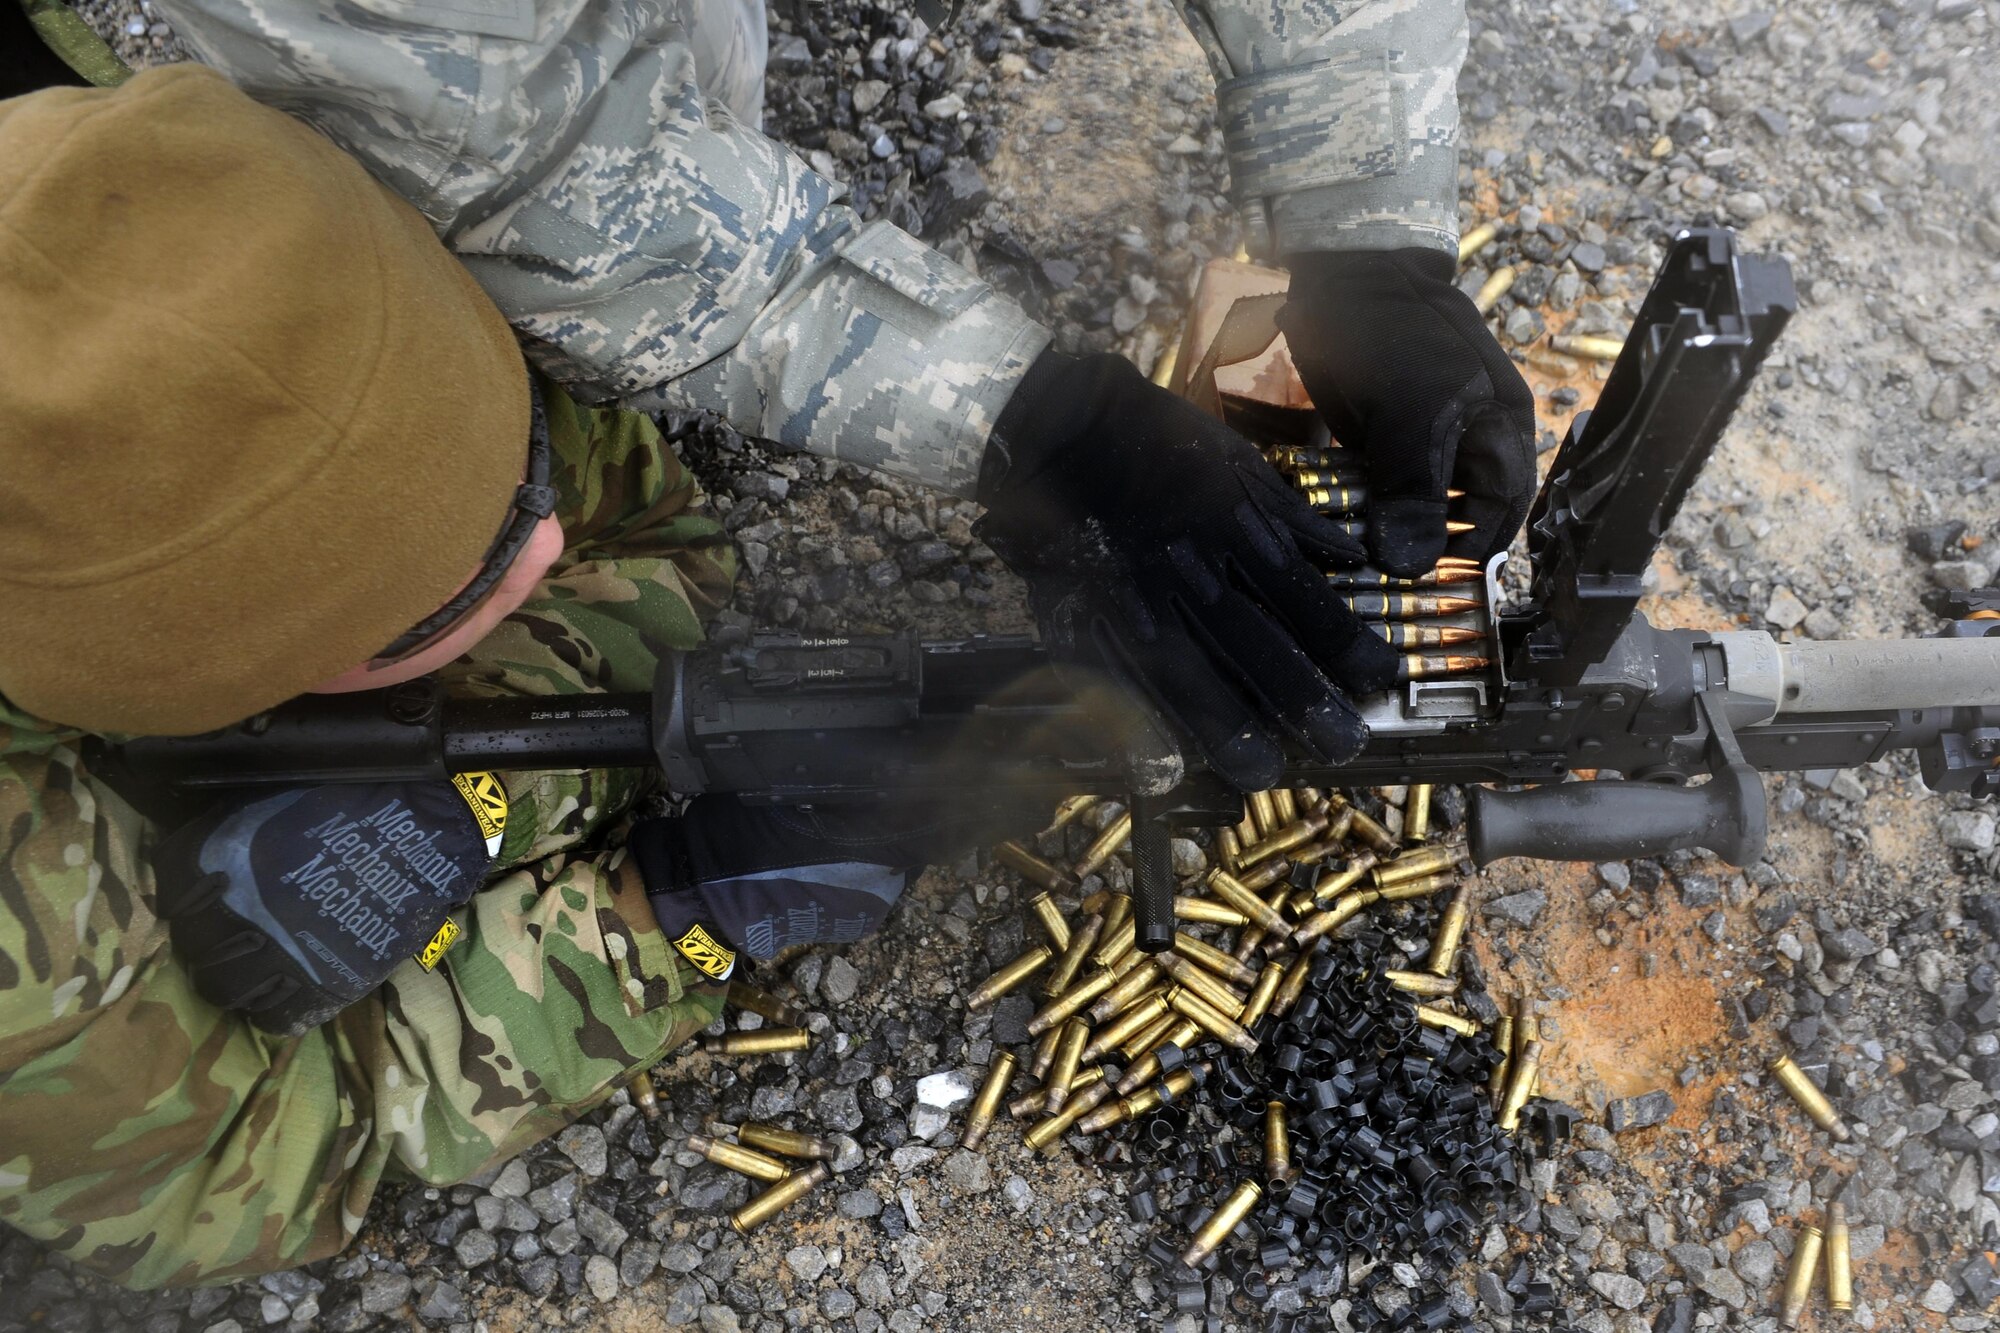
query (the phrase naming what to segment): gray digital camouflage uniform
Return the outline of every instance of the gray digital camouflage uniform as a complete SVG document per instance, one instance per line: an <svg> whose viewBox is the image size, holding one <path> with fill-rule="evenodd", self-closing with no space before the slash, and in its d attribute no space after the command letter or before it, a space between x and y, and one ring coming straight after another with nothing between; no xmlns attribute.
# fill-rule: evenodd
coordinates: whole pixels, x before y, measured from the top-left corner
<svg viewBox="0 0 2000 1333"><path fill-rule="evenodd" d="M538 364L586 400L714 408L744 432L969 495L992 422L1050 335L979 278L887 223L862 224L829 182L702 87L705 74L754 113L746 68L760 45L716 40L717 25L762 7L747 0L157 0L190 48L257 97L312 122L425 212L521 332ZM1254 215L1271 215L1283 250L1455 245L1455 78L1466 45L1462 0L1176 0L1216 66L1236 188Z"/></svg>

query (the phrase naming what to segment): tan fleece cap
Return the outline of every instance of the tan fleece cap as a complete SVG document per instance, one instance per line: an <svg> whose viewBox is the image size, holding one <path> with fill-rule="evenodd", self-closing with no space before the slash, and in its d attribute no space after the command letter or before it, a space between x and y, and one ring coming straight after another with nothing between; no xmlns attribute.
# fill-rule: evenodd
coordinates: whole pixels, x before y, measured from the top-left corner
<svg viewBox="0 0 2000 1333"><path fill-rule="evenodd" d="M325 138L200 67L180 65L143 72L115 90L55 88L0 102L0 682L0 697L44 719L97 731L185 735L238 721L362 662L441 605L471 574L501 529L526 462L530 419L528 373L507 322L418 214Z"/></svg>

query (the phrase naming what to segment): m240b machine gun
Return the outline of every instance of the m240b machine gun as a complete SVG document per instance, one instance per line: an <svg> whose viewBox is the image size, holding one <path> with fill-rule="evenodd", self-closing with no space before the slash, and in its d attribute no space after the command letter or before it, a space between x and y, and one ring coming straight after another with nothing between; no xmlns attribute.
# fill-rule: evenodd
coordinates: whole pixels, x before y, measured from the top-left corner
<svg viewBox="0 0 2000 1333"><path fill-rule="evenodd" d="M1350 763L1293 762L1285 785L1477 783L1470 795L1468 829L1472 859L1614 860L1700 845L1740 865L1761 853L1767 830L1761 771L1846 768L1912 749L1932 790L2000 793L2000 636L2000 613L1976 594L1944 635L1913 640L1781 643L1767 633L1658 630L1634 610L1654 551L1797 300L1785 262L1739 253L1728 231L1703 228L1676 237L1594 411L1577 416L1530 516L1531 594L1518 610L1486 618L1490 671L1418 681L1361 702L1372 735L1363 753ZM1210 774L1192 767L1168 790L1137 789L1092 704L1048 670L1039 648L1026 638L920 642L913 637L840 638L758 635L742 646L689 653L666 664L651 695L459 701L425 682L370 694L307 698L208 736L93 745L86 762L145 807L262 785L419 778L492 769L660 765L674 793L726 792L775 803L860 803L911 793L1102 792L1131 800L1136 933L1144 948L1165 949L1173 936L1170 826L1236 822L1241 799ZM1488 607L1498 607L1497 559L1486 570Z"/></svg>

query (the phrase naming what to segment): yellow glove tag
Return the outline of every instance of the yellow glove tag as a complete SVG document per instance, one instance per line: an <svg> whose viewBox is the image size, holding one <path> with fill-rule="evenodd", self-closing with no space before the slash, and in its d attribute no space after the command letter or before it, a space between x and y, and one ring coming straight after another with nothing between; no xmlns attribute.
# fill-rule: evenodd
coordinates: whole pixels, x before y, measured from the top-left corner
<svg viewBox="0 0 2000 1333"><path fill-rule="evenodd" d="M487 772L453 774L451 782L466 802L484 837L489 855L498 855L509 812L509 801L505 788L495 774Z"/></svg>
<svg viewBox="0 0 2000 1333"><path fill-rule="evenodd" d="M461 928L448 917L440 926L430 941L415 959L426 972L433 971L440 960L461 935Z"/></svg>

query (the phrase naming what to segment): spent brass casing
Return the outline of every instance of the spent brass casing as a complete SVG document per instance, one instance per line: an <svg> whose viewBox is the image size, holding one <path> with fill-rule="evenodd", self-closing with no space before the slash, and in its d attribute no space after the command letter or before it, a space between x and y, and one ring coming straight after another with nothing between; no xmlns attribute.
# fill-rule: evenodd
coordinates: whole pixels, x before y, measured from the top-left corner
<svg viewBox="0 0 2000 1333"><path fill-rule="evenodd" d="M1079 1122L1077 1128L1083 1133L1094 1134L1124 1122L1137 1119L1182 1096L1192 1089L1209 1066L1205 1063L1200 1066L1184 1066L1163 1079L1113 1103L1099 1106Z"/></svg>
<svg viewBox="0 0 2000 1333"><path fill-rule="evenodd" d="M1098 997L1089 1009L1089 1018L1094 1023L1105 1023L1123 1013L1141 1000L1152 990L1161 985L1161 977L1156 964L1158 955L1138 955L1139 961L1135 967L1117 978L1113 985Z"/></svg>
<svg viewBox="0 0 2000 1333"><path fill-rule="evenodd" d="M725 997L727 1003L757 1014L774 1024L790 1027L804 1026L806 1015L804 1010L740 979L729 981Z"/></svg>
<svg viewBox="0 0 2000 1333"><path fill-rule="evenodd" d="M1771 1061L1769 1068L1784 1088L1815 1123L1840 1142L1850 1141L1851 1134L1838 1113L1822 1091L1815 1085L1789 1055L1782 1055Z"/></svg>
<svg viewBox="0 0 2000 1333"><path fill-rule="evenodd" d="M1392 986L1406 993L1429 997L1447 996L1457 992L1456 980L1425 971L1385 970L1383 976Z"/></svg>
<svg viewBox="0 0 2000 1333"><path fill-rule="evenodd" d="M1229 957L1248 968L1248 960L1262 948L1269 951L1279 946L1283 941L1272 941L1265 930L1258 926L1246 924L1235 941ZM1290 888L1288 879L1278 879L1273 889L1265 895L1264 901L1271 910L1282 914L1286 906ZM1283 863L1273 862L1266 864L1278 865Z"/></svg>
<svg viewBox="0 0 2000 1333"><path fill-rule="evenodd" d="M731 1226L740 1235L747 1236L778 1213L804 1197L828 1178L829 1170L825 1163L817 1162L809 1169L793 1174L752 1199L729 1217Z"/></svg>
<svg viewBox="0 0 2000 1333"><path fill-rule="evenodd" d="M1100 968L1073 986L1063 995L1052 1000L1030 1019L1026 1029L1032 1035L1038 1035L1062 1024L1111 987L1116 979L1110 970Z"/></svg>
<svg viewBox="0 0 2000 1333"><path fill-rule="evenodd" d="M1227 1015L1196 993L1183 986L1168 993L1169 1003L1176 1011L1215 1038L1246 1053L1252 1052L1258 1047L1257 1039Z"/></svg>
<svg viewBox="0 0 2000 1333"><path fill-rule="evenodd" d="M1265 1132L1264 1163L1267 1182L1275 1183L1291 1179L1293 1167L1285 1103L1278 1100L1268 1100L1266 1106L1264 1126Z"/></svg>
<svg viewBox="0 0 2000 1333"><path fill-rule="evenodd" d="M1061 994L1070 987L1099 938L1105 918L1099 916L1089 916L1072 933L1068 946L1059 957L1040 988L1045 997L1052 998Z"/></svg>
<svg viewBox="0 0 2000 1333"><path fill-rule="evenodd" d="M1188 1051L1200 1038L1203 1030L1191 1020L1177 1015L1177 1021L1161 1038L1139 1056L1116 1081L1115 1088L1120 1095L1127 1095L1159 1076L1161 1069L1158 1051L1169 1044Z"/></svg>
<svg viewBox="0 0 2000 1333"><path fill-rule="evenodd" d="M834 1145L816 1136L750 1121L739 1126L737 1137L742 1144L765 1152L796 1159L834 1161L839 1152Z"/></svg>
<svg viewBox="0 0 2000 1333"><path fill-rule="evenodd" d="M641 1070L633 1075L628 1084L628 1091L633 1101L648 1119L659 1117L660 1109L656 1089L647 1071Z"/></svg>
<svg viewBox="0 0 2000 1333"><path fill-rule="evenodd" d="M1111 967L1133 950L1136 940L1136 921L1128 914L1125 920L1115 927L1108 926L1100 935L1096 949L1091 958L1092 963L1099 967Z"/></svg>
<svg viewBox="0 0 2000 1333"><path fill-rule="evenodd" d="M1053 1062L1056 1048L1061 1036L1061 1026L1058 1024L1043 1031L1039 1036L1031 1057L1030 1076L1039 1082L1044 1079Z"/></svg>
<svg viewBox="0 0 2000 1333"><path fill-rule="evenodd" d="M1030 882L1048 891L1065 891L1074 887L1076 882L1064 870L1032 852L1017 841L1006 841L997 845L994 850L995 859Z"/></svg>
<svg viewBox="0 0 2000 1333"><path fill-rule="evenodd" d="M1518 1128L1521 1114L1533 1091L1538 1076L1543 1047L1538 1038L1530 1042L1514 1062L1497 1120L1501 1129L1512 1132Z"/></svg>
<svg viewBox="0 0 2000 1333"><path fill-rule="evenodd" d="M960 1145L967 1149L975 1149L983 1142L1001 1105L1016 1068L1016 1058L1011 1052L1001 1051L995 1057L969 1110Z"/></svg>
<svg viewBox="0 0 2000 1333"><path fill-rule="evenodd" d="M1038 1086L1008 1102L1007 1111L1011 1118L1037 1120L1045 1116L1045 1089ZM1079 1070L1071 1085L1071 1097L1075 1098L1103 1078L1104 1072L1101 1067L1087 1066Z"/></svg>
<svg viewBox="0 0 2000 1333"><path fill-rule="evenodd" d="M1516 269L1510 265L1495 270L1481 286L1473 298L1473 303L1481 316L1490 313L1500 300L1513 287L1518 275Z"/></svg>
<svg viewBox="0 0 2000 1333"><path fill-rule="evenodd" d="M1071 1097L1060 1111L1038 1122L1027 1131L1023 1140L1027 1149L1051 1156L1062 1136L1087 1114L1111 1095L1113 1085L1101 1078L1082 1091Z"/></svg>
<svg viewBox="0 0 2000 1333"><path fill-rule="evenodd" d="M1244 998L1219 978L1182 958L1164 953L1161 957L1161 969L1176 983L1165 992L1171 1005L1175 989L1190 991L1212 1007L1224 1017L1235 1020L1244 1007Z"/></svg>
<svg viewBox="0 0 2000 1333"><path fill-rule="evenodd" d="M1844 1202L1836 1201L1829 1205L1826 1233L1827 1296L1829 1307L1835 1312L1850 1312L1853 1306L1853 1289L1850 1230Z"/></svg>
<svg viewBox="0 0 2000 1333"><path fill-rule="evenodd" d="M1477 1035L1481 1027L1475 1020L1429 1005L1415 1005L1415 1013L1418 1021L1426 1026L1441 1030L1450 1031L1467 1038Z"/></svg>
<svg viewBox="0 0 2000 1333"><path fill-rule="evenodd" d="M1268 1011L1273 1015L1281 1017L1290 1011L1302 996L1309 980L1312 963L1317 951L1316 941L1302 943L1298 954L1287 967L1278 990Z"/></svg>
<svg viewBox="0 0 2000 1333"><path fill-rule="evenodd" d="M1448 979L1454 971L1456 960L1469 924L1471 885L1461 882L1456 889L1439 925L1425 970L1441 979Z"/></svg>
<svg viewBox="0 0 2000 1333"><path fill-rule="evenodd" d="M1436 626L1402 622L1370 622L1372 628L1394 648L1409 650L1451 648L1484 641L1486 637L1483 631L1471 627L1455 626Z"/></svg>
<svg viewBox="0 0 2000 1333"><path fill-rule="evenodd" d="M1808 1225L1804 1227L1796 1240L1783 1292L1780 1319L1785 1328L1797 1328L1809 1301L1823 1250L1824 1238L1819 1228Z"/></svg>
<svg viewBox="0 0 2000 1333"><path fill-rule="evenodd" d="M1063 1025L1046 1083L1045 1108L1050 1115L1058 1112L1067 1100L1075 1077L1080 1068L1082 1053L1090 1035L1089 1025L1079 1018L1071 1018Z"/></svg>
<svg viewBox="0 0 2000 1333"><path fill-rule="evenodd" d="M1244 817L1232 828L1241 848L1246 848L1253 844L1260 836L1254 819L1250 814L1246 803Z"/></svg>
<svg viewBox="0 0 2000 1333"><path fill-rule="evenodd" d="M1082 794L1066 798L1058 805L1048 832L1053 832L1066 827L1099 802L1100 796L1088 794Z"/></svg>
<svg viewBox="0 0 2000 1333"><path fill-rule="evenodd" d="M1269 1011L1277 995L1285 973L1284 966L1276 962L1266 962L1245 1003L1244 1008L1237 1021L1247 1029L1253 1028Z"/></svg>
<svg viewBox="0 0 2000 1333"><path fill-rule="evenodd" d="M1178 336L1169 341L1157 360L1150 376L1150 382L1163 389L1171 386L1178 363L1180 348L1180 340Z"/></svg>
<svg viewBox="0 0 2000 1333"><path fill-rule="evenodd" d="M1191 1269L1199 1266L1211 1255L1248 1215L1261 1196L1261 1190L1256 1182L1246 1180L1239 1184L1207 1220L1195 1229L1193 1240L1182 1256L1182 1264Z"/></svg>
<svg viewBox="0 0 2000 1333"><path fill-rule="evenodd" d="M1294 790L1280 787L1271 790L1271 797L1278 828L1283 829L1301 817Z"/></svg>
<svg viewBox="0 0 2000 1333"><path fill-rule="evenodd" d="M1512 1052L1517 1061L1524 1052L1529 1042L1540 1041L1540 1025L1535 1003L1532 997L1525 993L1516 997L1514 1003L1514 1020Z"/></svg>
<svg viewBox="0 0 2000 1333"><path fill-rule="evenodd" d="M1410 593L1356 593L1343 596L1350 608L1358 617L1368 620L1403 620L1452 616L1480 610L1485 606L1483 598L1460 594Z"/></svg>
<svg viewBox="0 0 2000 1333"><path fill-rule="evenodd" d="M1054 951L1046 945L1036 945L1001 968L977 986L967 999L968 1011L977 1011L990 1005L1019 986L1054 957Z"/></svg>
<svg viewBox="0 0 2000 1333"><path fill-rule="evenodd" d="M1166 1013L1122 1042L1118 1049L1123 1062L1128 1066L1165 1041L1173 1030L1185 1021L1169 1007ZM1165 994L1163 990L1158 996L1164 1004Z"/></svg>
<svg viewBox="0 0 2000 1333"><path fill-rule="evenodd" d="M1381 856L1393 856L1401 850L1399 842L1381 823L1357 808L1353 808L1352 834Z"/></svg>
<svg viewBox="0 0 2000 1333"><path fill-rule="evenodd" d="M1242 845L1233 828L1223 828L1216 833L1216 846L1219 863L1224 870L1234 872L1238 867L1238 860L1242 851Z"/></svg>
<svg viewBox="0 0 2000 1333"><path fill-rule="evenodd" d="M1172 952L1234 984L1246 986L1254 985L1259 971L1219 948L1177 931L1172 941Z"/></svg>
<svg viewBox="0 0 2000 1333"><path fill-rule="evenodd" d="M1377 895L1379 901L1401 901L1428 896L1442 889L1456 886L1460 882L1456 870L1444 870L1426 876L1395 882L1370 891Z"/></svg>
<svg viewBox="0 0 2000 1333"><path fill-rule="evenodd" d="M1289 858L1274 858L1252 868L1231 876L1237 883L1254 894L1262 894L1267 888L1286 879L1290 871Z"/></svg>
<svg viewBox="0 0 2000 1333"><path fill-rule="evenodd" d="M1363 567L1336 571L1326 576L1331 587L1340 590L1396 592L1483 582L1484 571L1476 567L1441 567L1408 579L1381 570Z"/></svg>
<svg viewBox="0 0 2000 1333"><path fill-rule="evenodd" d="M1100 868L1130 836L1132 820L1129 811L1118 816L1099 834L1072 868L1072 873L1079 882Z"/></svg>
<svg viewBox="0 0 2000 1333"><path fill-rule="evenodd" d="M1239 859L1239 867L1246 870L1273 857L1280 856L1316 839L1328 826L1328 818L1324 815L1314 815L1288 824L1245 851Z"/></svg>
<svg viewBox="0 0 2000 1333"><path fill-rule="evenodd" d="M773 1027L746 1032L733 1032L705 1039L704 1050L711 1054L730 1056L768 1054L809 1049L811 1035L806 1029Z"/></svg>
<svg viewBox="0 0 2000 1333"><path fill-rule="evenodd" d="M1451 848L1439 845L1412 849L1390 861L1378 865L1373 871L1372 882L1377 888L1387 886L1454 868L1459 854Z"/></svg>
<svg viewBox="0 0 2000 1333"><path fill-rule="evenodd" d="M1276 808L1271 791L1250 792L1247 797L1247 810L1256 830L1256 835L1259 840L1270 837L1278 828Z"/></svg>
<svg viewBox="0 0 2000 1333"><path fill-rule="evenodd" d="M1248 920L1269 934L1283 939L1290 936L1292 930L1282 915L1236 878L1222 871L1213 871L1208 878L1208 885L1215 895L1245 915Z"/></svg>
<svg viewBox="0 0 2000 1333"><path fill-rule="evenodd" d="M711 1162L748 1177L769 1183L784 1180L792 1170L782 1161L738 1144L723 1142L701 1134L690 1134L686 1140L688 1148Z"/></svg>
<svg viewBox="0 0 2000 1333"><path fill-rule="evenodd" d="M1165 991L1144 997L1094 1033L1079 1057L1084 1063L1098 1060L1123 1046L1130 1039L1156 1023L1169 1012Z"/></svg>
<svg viewBox="0 0 2000 1333"><path fill-rule="evenodd" d="M1053 947L1060 953L1066 950L1070 942L1072 934L1071 928L1048 892L1044 891L1034 896L1030 901L1030 908Z"/></svg>
<svg viewBox="0 0 2000 1333"><path fill-rule="evenodd" d="M1379 863L1378 854L1372 850L1363 852L1351 859L1342 870L1328 873L1320 877L1307 897L1308 905L1324 907L1365 878Z"/></svg>
<svg viewBox="0 0 2000 1333"><path fill-rule="evenodd" d="M1341 896L1328 907L1314 913L1302 921L1294 933L1294 943L1302 948L1323 938L1368 907L1381 900L1383 895L1380 889L1366 888Z"/></svg>
<svg viewBox="0 0 2000 1333"><path fill-rule="evenodd" d="M1213 924L1232 927L1239 927L1247 924L1248 918L1232 907L1209 899L1177 895L1174 900L1175 919L1183 922Z"/></svg>
<svg viewBox="0 0 2000 1333"><path fill-rule="evenodd" d="M1485 656L1450 654L1431 654L1411 653L1401 656L1398 669L1398 680L1403 681L1422 681L1483 672L1491 667L1493 661Z"/></svg>
<svg viewBox="0 0 2000 1333"><path fill-rule="evenodd" d="M1461 264L1483 249L1496 238L1499 230L1497 223L1489 221L1481 224L1461 235L1458 248L1458 259Z"/></svg>
<svg viewBox="0 0 2000 1333"><path fill-rule="evenodd" d="M1509 1072L1514 1053L1513 1049L1515 1026L1515 1019L1512 1011L1504 1007L1495 1023L1494 1042L1499 1058L1490 1077L1489 1090L1496 1096L1502 1094L1509 1084Z"/></svg>
<svg viewBox="0 0 2000 1333"><path fill-rule="evenodd" d="M1550 346L1556 352L1593 360L1615 361L1622 353L1624 344L1621 340L1605 337L1557 334L1550 337Z"/></svg>
<svg viewBox="0 0 2000 1333"><path fill-rule="evenodd" d="M1428 842L1431 805L1434 788L1432 783L1418 783L1410 786L1404 810L1403 833L1404 841L1411 846Z"/></svg>
<svg viewBox="0 0 2000 1333"><path fill-rule="evenodd" d="M1107 938L1120 929L1133 918L1133 904L1130 895L1123 893L1113 893L1104 912L1104 922L1103 929L1100 933L1100 940Z"/></svg>

